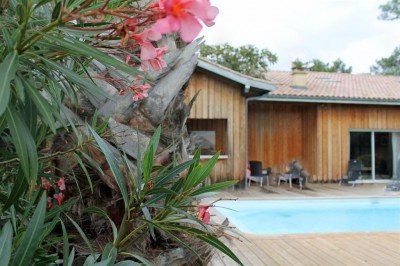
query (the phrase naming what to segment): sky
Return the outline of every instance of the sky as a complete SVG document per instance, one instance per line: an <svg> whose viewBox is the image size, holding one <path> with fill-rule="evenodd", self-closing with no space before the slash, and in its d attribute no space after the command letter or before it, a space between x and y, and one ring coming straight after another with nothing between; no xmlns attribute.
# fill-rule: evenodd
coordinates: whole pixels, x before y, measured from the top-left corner
<svg viewBox="0 0 400 266"><path fill-rule="evenodd" d="M278 56L278 62L269 69L290 71L292 61L298 58L303 62L318 59L330 64L339 57L348 66L352 66L354 74L370 73L370 67L383 57L387 57L391 55L396 46L400 45L400 20L394 21L386 21L377 19L381 12L379 6L388 2L390 0L244 0L210 0L211 4L219 8L219 13L215 20L215 25L209 28L205 27L200 34L208 45L213 45L227 43L235 47L249 44L254 45L261 50L267 48Z"/></svg>

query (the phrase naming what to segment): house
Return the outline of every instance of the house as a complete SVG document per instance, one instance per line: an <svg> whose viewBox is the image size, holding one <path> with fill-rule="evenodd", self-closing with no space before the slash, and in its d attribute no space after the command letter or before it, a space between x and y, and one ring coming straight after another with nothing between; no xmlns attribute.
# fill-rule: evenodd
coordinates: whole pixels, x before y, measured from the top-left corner
<svg viewBox="0 0 400 266"><path fill-rule="evenodd" d="M212 182L235 179L240 181L245 175L247 162L251 160L261 160L264 167L270 167L276 172L282 172L287 164L294 159L300 160L310 174L310 181L340 181L347 173L349 159L361 159L363 166L363 180L374 182L385 182L397 174L397 162L400 158L400 77L394 76L356 75L340 73L269 71L266 80L252 78L199 58L198 65L187 86L186 93L188 101L198 93L187 123L188 130L194 136L201 136L216 146L209 151L221 151L221 156L211 176ZM206 152L203 156L206 160L211 155Z"/></svg>

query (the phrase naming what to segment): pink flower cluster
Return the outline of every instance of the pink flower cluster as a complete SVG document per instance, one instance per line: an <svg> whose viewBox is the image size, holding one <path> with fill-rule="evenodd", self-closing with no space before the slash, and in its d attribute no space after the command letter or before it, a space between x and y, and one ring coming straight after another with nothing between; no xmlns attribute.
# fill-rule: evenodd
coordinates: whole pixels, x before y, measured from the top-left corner
<svg viewBox="0 0 400 266"><path fill-rule="evenodd" d="M134 19L128 19L124 21L123 26L128 38L137 42L140 47L141 70L148 71L151 69L158 71L167 66L166 62L162 58L163 54L167 51L168 47L156 47L153 43L160 40L163 34L180 31L180 36L183 41L190 42L199 34L203 26L199 21L202 21L204 25L209 26L214 25L214 20L219 11L217 7L211 5L209 0L159 0L158 3L149 4L148 9L154 13L155 23L149 27L145 27L141 33L136 33L138 29L137 25L141 23ZM143 85L131 87L135 92L133 100L140 100L148 96L146 91L151 87L147 84ZM129 63L131 57L127 57L126 62ZM121 90L119 94L124 94L125 90ZM127 39L124 36L123 40Z"/></svg>
<svg viewBox="0 0 400 266"><path fill-rule="evenodd" d="M198 205L198 218L202 220L202 222L206 223L207 225L210 221L210 213L208 212L208 208L214 206L212 205Z"/></svg>
<svg viewBox="0 0 400 266"><path fill-rule="evenodd" d="M186 42L191 42L200 33L202 26L199 21L199 20L209 27L214 25L214 18L218 15L219 11L217 7L211 5L209 0L159 0L159 6L163 14L163 18L156 21L154 28L159 33L163 34L171 32L177 32L180 30L181 39Z"/></svg>
<svg viewBox="0 0 400 266"><path fill-rule="evenodd" d="M148 91L151 87L149 84L145 83L142 81L142 77L136 77L133 82L133 85L128 88L130 90L134 92L134 95L132 96L132 100L137 101L141 100L147 97L148 95ZM120 89L119 92L120 95L125 95L126 91L125 89ZM127 64L128 63L130 59L129 55L126 59Z"/></svg>
<svg viewBox="0 0 400 266"><path fill-rule="evenodd" d="M65 192L66 188L65 183L65 178L63 177L59 178L59 180L53 184L50 180L44 177L41 177L41 183L43 188L49 192L52 189L59 192L53 195L53 197L49 197L47 199L47 208L51 208L52 206L53 198L54 198L57 201L59 207L61 205L65 197Z"/></svg>

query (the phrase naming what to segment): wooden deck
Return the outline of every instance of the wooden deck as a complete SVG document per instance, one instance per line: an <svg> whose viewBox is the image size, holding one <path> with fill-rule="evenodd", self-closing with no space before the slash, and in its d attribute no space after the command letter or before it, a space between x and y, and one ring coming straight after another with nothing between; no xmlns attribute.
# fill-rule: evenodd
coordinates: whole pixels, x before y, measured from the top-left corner
<svg viewBox="0 0 400 266"><path fill-rule="evenodd" d="M251 265L335 265L382 265L389 266L400 265L400 232L383 233L348 233L293 235L244 235L246 239L228 239L224 241L246 266ZM286 186L262 188L255 186L245 191L240 191L219 193L216 197L228 198L265 199L294 198L333 197L400 197L400 192L389 192L384 189L385 185L370 185L366 184L354 187L332 185L310 185L310 189L301 191L295 188L290 189ZM237 264L224 254L217 252L208 266L235 265ZM223 218L217 215L213 218L219 223Z"/></svg>

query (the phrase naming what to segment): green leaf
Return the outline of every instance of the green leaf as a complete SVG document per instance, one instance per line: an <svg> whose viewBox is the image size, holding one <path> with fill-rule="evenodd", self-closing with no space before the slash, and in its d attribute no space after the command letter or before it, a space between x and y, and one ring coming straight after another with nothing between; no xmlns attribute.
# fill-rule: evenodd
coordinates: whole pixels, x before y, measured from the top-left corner
<svg viewBox="0 0 400 266"><path fill-rule="evenodd" d="M29 130L30 130L31 134L34 139L36 138L37 130L37 120L38 116L37 115L37 111L36 107L32 101L29 97L25 97L24 102L25 100L24 115L25 123L26 123ZM16 81L18 78L17 76Z"/></svg>
<svg viewBox="0 0 400 266"><path fill-rule="evenodd" d="M190 227L174 224L169 224L168 226L172 229L179 231L183 231L203 241L203 242L207 243L221 251L232 259L237 263L240 265L244 265L243 264L231 250L223 243L214 236L209 233L203 231L192 227Z"/></svg>
<svg viewBox="0 0 400 266"><path fill-rule="evenodd" d="M118 235L118 230L115 224L111 218L108 215L105 211L97 207L88 207L90 208L85 208L84 211L94 213L106 218L110 221L112 228L113 231L114 243Z"/></svg>
<svg viewBox="0 0 400 266"><path fill-rule="evenodd" d="M11 89L11 82L14 78L17 70L19 56L16 50L13 50L8 54L4 60L0 65L0 72L2 77L0 80L0 115L2 115L5 111L8 105Z"/></svg>
<svg viewBox="0 0 400 266"><path fill-rule="evenodd" d="M3 227L0 234L0 265L9 265L9 263L11 255L12 247L13 231L12 226L10 221L8 221Z"/></svg>
<svg viewBox="0 0 400 266"><path fill-rule="evenodd" d="M154 133L152 137L149 142L143 158L142 161L143 178L145 183L147 184L148 180L149 181L152 170L154 157L157 150L160 138L161 132L161 127L158 127Z"/></svg>
<svg viewBox="0 0 400 266"><path fill-rule="evenodd" d="M66 231L65 225L61 219L60 218L61 227L62 225L63 239L63 264L64 266L68 266L69 264L69 255L70 257L69 250L69 243L67 229Z"/></svg>
<svg viewBox="0 0 400 266"><path fill-rule="evenodd" d="M176 177L176 175L183 171L193 164L194 162L193 160L189 160L177 166L176 166L167 172L155 178L156 181L153 187L153 189L157 188L164 185L167 181L174 177Z"/></svg>
<svg viewBox="0 0 400 266"><path fill-rule="evenodd" d="M18 248L15 254L13 263L10 265L22 265L20 266L30 265L31 259L33 258L35 251L38 247L41 237L45 218L46 210L46 204L47 200L46 193L44 192L38 204L30 222Z"/></svg>
<svg viewBox="0 0 400 266"><path fill-rule="evenodd" d="M110 262L106 265L113 266L117 256L118 251L117 250L113 245L114 244L108 243L105 247L102 254L101 259L101 261L105 261L107 260Z"/></svg>
<svg viewBox="0 0 400 266"><path fill-rule="evenodd" d="M105 156L117 183L120 189L124 202L125 206L125 210L129 210L129 198L126 185L125 180L122 174L117 161L115 157L107 146L106 142L87 124L87 126L94 137L100 148Z"/></svg>
<svg viewBox="0 0 400 266"><path fill-rule="evenodd" d="M122 71L133 76L141 75L142 76L146 76L144 72L137 70L124 62L117 59L111 56L92 46L87 44L81 40L77 39L63 35L56 36L49 34L44 34L44 39L49 41L51 43L59 44L58 51L63 50L71 54L79 56L83 55L94 58L109 68L113 68L117 70Z"/></svg>
<svg viewBox="0 0 400 266"><path fill-rule="evenodd" d="M68 219L69 219L76 229L81 236L88 247L89 248L92 255L90 256L94 256L94 254L95 254L90 241L89 240L86 235L78 224L71 218L67 215L66 215Z"/></svg>
<svg viewBox="0 0 400 266"><path fill-rule="evenodd" d="M127 255L132 257L142 262L144 264L126 264L121 262L121 263L122 264L118 263L114 266L128 266L133 265L131 266L141 265L150 266L154 266L154 264L145 258L136 254L125 252L120 253L123 255ZM128 261L124 261L122 262L126 262Z"/></svg>
<svg viewBox="0 0 400 266"><path fill-rule="evenodd" d="M144 215L146 220L148 221L152 221L152 219L151 214L147 207L141 206L141 209ZM148 223L150 234L154 240L156 239L154 229L154 227L152 223Z"/></svg>
<svg viewBox="0 0 400 266"><path fill-rule="evenodd" d="M10 104L6 110L6 117L7 121L10 131L12 140L18 156L20 160L21 166L27 179L28 179L28 183L34 183L36 180L38 172L38 159L36 145L29 130L16 111L14 107Z"/></svg>
<svg viewBox="0 0 400 266"><path fill-rule="evenodd" d="M49 126L53 133L56 133L56 129L55 125L56 125L53 114L55 112L52 107L35 88L25 80L21 80L24 84L24 86L30 97L31 101L33 101L37 109L41 115L41 117L46 125Z"/></svg>
<svg viewBox="0 0 400 266"><path fill-rule="evenodd" d="M71 70L67 68L56 62L50 60L44 57L39 56L35 55L40 58L40 60L44 61L50 69L53 69L63 76L68 80L84 88L87 92L91 93L94 97L102 96L109 99L109 95L106 93L94 83L83 77Z"/></svg>
<svg viewBox="0 0 400 266"><path fill-rule="evenodd" d="M232 180L230 181L226 181L209 185L205 187L199 189L190 194L192 195L190 196L195 196L206 193L216 191L230 187L236 184L237 182L237 180Z"/></svg>
<svg viewBox="0 0 400 266"><path fill-rule="evenodd" d="M21 195L25 192L28 186L28 184L24 176L24 174L22 168L20 167L16 176L14 183L14 185L10 193L9 197L5 203L2 209L3 212L8 209L8 208L19 200Z"/></svg>
<svg viewBox="0 0 400 266"><path fill-rule="evenodd" d="M217 152L214 156L207 161L204 165L198 165L188 176L185 183L184 189L194 188L196 186L203 182L209 175L217 162L220 152Z"/></svg>

